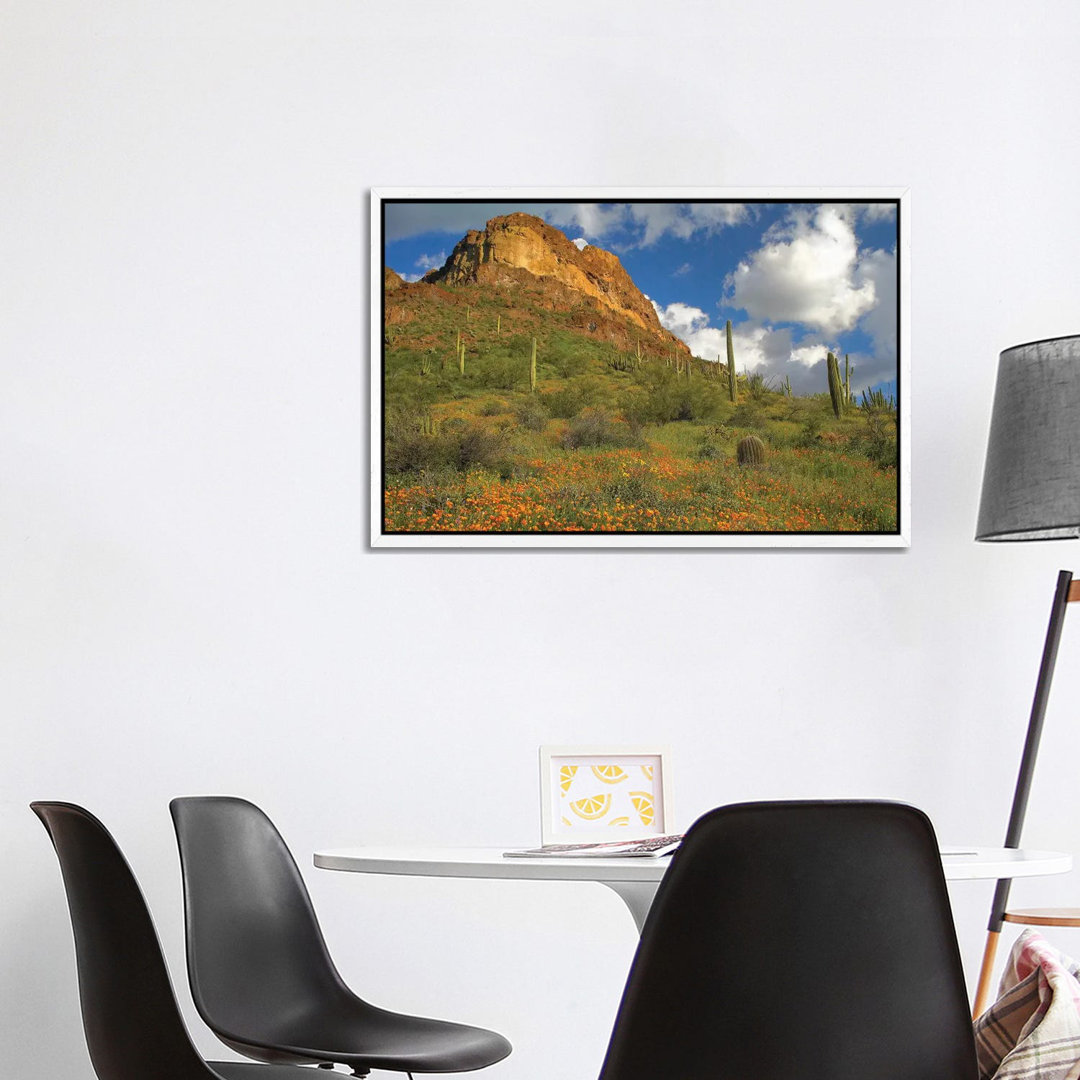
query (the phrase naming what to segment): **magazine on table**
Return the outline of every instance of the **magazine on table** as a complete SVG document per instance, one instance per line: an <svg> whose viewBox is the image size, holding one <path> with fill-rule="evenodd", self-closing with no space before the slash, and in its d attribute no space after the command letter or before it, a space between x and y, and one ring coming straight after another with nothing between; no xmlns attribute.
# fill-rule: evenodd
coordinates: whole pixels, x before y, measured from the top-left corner
<svg viewBox="0 0 1080 1080"><path fill-rule="evenodd" d="M523 858L608 857L658 857L673 854L684 837L679 834L650 837L627 841L561 844L550 844L535 848L506 851L504 857Z"/></svg>

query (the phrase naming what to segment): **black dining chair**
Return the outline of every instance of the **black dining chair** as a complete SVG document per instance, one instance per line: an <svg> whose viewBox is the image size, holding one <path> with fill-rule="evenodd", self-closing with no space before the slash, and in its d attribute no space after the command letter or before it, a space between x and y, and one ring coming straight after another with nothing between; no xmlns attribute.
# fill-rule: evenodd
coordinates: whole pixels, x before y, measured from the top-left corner
<svg viewBox="0 0 1080 1080"><path fill-rule="evenodd" d="M331 960L303 879L284 841L267 816L252 803L233 797L175 798L170 804L179 846L184 887L189 982L198 1014L226 1045L259 1061L345 1064L361 1077L373 1068L411 1073L462 1072L484 1068L508 1056L512 1045L499 1034L482 1028L383 1010L359 998L345 984Z"/></svg>
<svg viewBox="0 0 1080 1080"><path fill-rule="evenodd" d="M734 805L708 812L689 830L660 886L647 919L610 1040L600 1080L974 1080L978 1074L965 984L938 846L928 818L913 807L885 802L783 802Z"/></svg>
<svg viewBox="0 0 1080 1080"><path fill-rule="evenodd" d="M31 808L45 825L59 859L74 933L79 988L84 1029L92 1063L99 1080L310 1080L310 1072L291 1066L205 1061L193 1045L179 1011L152 919L134 876L111 835L93 815L77 805L57 802L32 802ZM36 1065L26 1070L38 1073L43 1067Z"/></svg>

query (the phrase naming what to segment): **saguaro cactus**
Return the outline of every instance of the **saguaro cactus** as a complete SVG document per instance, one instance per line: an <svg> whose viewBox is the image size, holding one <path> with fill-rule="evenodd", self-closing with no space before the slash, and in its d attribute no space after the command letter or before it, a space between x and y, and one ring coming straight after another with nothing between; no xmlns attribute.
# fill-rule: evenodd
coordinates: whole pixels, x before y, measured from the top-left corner
<svg viewBox="0 0 1080 1080"><path fill-rule="evenodd" d="M496 333L497 331L497 336L501 336L501 314L497 314L497 326Z"/></svg>
<svg viewBox="0 0 1080 1080"><path fill-rule="evenodd" d="M530 369L530 384L531 392L535 393L536 389L537 373L537 342L535 336L532 340L532 351Z"/></svg>
<svg viewBox="0 0 1080 1080"><path fill-rule="evenodd" d="M844 401L845 405L851 405L851 377L854 372L854 368L849 361L849 355L845 353L844 386Z"/></svg>
<svg viewBox="0 0 1080 1080"><path fill-rule="evenodd" d="M737 401L737 379L736 375L732 333L732 326L730 318L726 323L727 370L728 376L729 397L733 403Z"/></svg>
<svg viewBox="0 0 1080 1080"><path fill-rule="evenodd" d="M830 351L827 355L827 370L829 391L834 415L838 418L842 417L844 407L843 386L839 370L838 362L834 354Z"/></svg>
<svg viewBox="0 0 1080 1080"><path fill-rule="evenodd" d="M465 343L459 339L459 372L462 377L465 373L465 354L466 350Z"/></svg>
<svg viewBox="0 0 1080 1080"><path fill-rule="evenodd" d="M765 457L765 447L763 442L757 435L748 435L738 442L736 449L737 461L739 465L760 465L764 463Z"/></svg>

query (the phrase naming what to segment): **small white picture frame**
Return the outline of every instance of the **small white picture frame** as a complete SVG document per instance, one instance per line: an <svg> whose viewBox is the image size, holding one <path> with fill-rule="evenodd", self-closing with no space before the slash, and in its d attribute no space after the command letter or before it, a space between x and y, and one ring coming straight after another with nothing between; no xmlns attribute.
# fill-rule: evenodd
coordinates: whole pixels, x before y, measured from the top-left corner
<svg viewBox="0 0 1080 1080"><path fill-rule="evenodd" d="M540 746L541 844L633 840L675 832L671 806L670 749L660 746L611 747L610 746Z"/></svg>

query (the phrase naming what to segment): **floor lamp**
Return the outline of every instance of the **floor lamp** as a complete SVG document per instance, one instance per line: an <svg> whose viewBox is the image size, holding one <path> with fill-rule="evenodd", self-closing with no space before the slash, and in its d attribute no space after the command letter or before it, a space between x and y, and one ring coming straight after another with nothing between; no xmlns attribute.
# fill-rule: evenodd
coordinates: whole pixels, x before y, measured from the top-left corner
<svg viewBox="0 0 1080 1080"><path fill-rule="evenodd" d="M976 535L978 541L1017 541L1080 538L1080 335L1028 343L1005 350L1000 355ZM1019 846L1067 604L1080 600L1080 585L1069 571L1060 571L1057 583L1005 839L1006 848ZM989 918L987 939L974 1003L974 1016L980 1015L986 1006L995 957L1012 879L998 880ZM1052 925L1080 925L1080 911L1059 914ZM1019 917L1009 921L1026 922L1032 919Z"/></svg>

